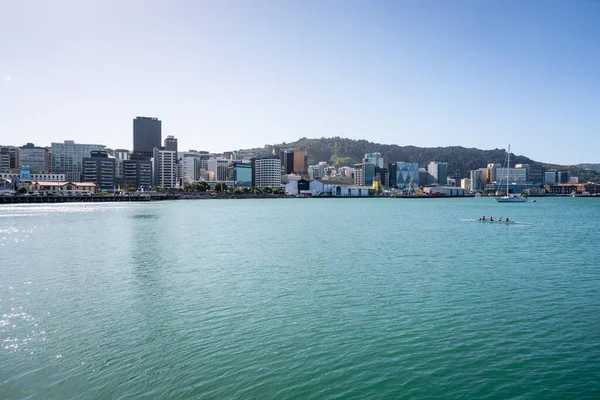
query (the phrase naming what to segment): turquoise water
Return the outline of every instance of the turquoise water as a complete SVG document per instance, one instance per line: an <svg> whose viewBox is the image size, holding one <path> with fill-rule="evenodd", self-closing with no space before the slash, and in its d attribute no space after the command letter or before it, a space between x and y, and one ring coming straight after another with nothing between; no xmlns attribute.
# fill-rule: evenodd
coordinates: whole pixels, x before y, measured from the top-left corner
<svg viewBox="0 0 600 400"><path fill-rule="evenodd" d="M489 198L460 199L313 199L180 201L144 204L77 204L0 206L0 399L45 398L238 398L242 399L327 398L600 398L600 266L597 243L600 236L600 199L540 198L536 203L500 204ZM504 226L461 221L486 214L527 223Z"/></svg>

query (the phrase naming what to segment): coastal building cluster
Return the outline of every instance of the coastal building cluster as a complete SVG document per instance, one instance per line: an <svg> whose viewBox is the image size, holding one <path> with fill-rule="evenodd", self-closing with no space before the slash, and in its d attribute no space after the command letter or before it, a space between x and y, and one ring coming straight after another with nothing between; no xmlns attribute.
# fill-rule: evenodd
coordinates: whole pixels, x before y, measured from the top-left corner
<svg viewBox="0 0 600 400"><path fill-rule="evenodd" d="M447 162L431 161L423 168L417 163L402 161L387 163L379 152L365 154L361 163L334 168L325 160L309 166L307 153L301 150L275 147L270 154L242 154L235 151L221 154L197 150L180 151L177 138L169 134L163 141L162 123L158 118L136 117L133 121L133 149L112 149L103 144L84 144L69 140L54 142L47 148L28 143L20 147L12 145L0 145L0 194L68 195L92 195L98 192L111 193L188 190L201 181L205 188L225 187L236 188L277 188L291 195L303 196L360 196L383 195L426 196L464 196L474 192L500 193L504 192L515 193L542 194L546 192L554 194L569 194L573 192L596 192L596 188L582 186L566 172L547 170L526 164L518 164L513 167L493 163L471 172L468 178L450 174Z"/></svg>

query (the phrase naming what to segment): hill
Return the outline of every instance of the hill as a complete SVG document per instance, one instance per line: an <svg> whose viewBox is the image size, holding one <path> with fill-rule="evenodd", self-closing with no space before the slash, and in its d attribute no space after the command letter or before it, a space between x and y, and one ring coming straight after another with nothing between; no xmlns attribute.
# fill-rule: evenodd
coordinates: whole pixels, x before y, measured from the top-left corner
<svg viewBox="0 0 600 400"><path fill-rule="evenodd" d="M365 153L380 152L386 163L399 161L416 162L423 168L431 161L448 162L448 174L455 174L468 178L470 170L486 167L488 163L505 163L505 149L483 150L458 146L426 148L411 146L401 146L393 144L382 144L361 140L334 137L315 139L302 138L294 142L271 145L267 145L263 148L239 150L238 154L244 157L250 157L272 152L278 148L294 150L303 150L307 152L310 164L314 164L320 161L325 161L338 167L360 163ZM511 154L511 165L522 163L541 166L545 168L556 168L562 171L569 171L575 176L579 176L581 181L600 181L600 176L598 172L581 168L577 166L564 166L547 164L533 160L525 156Z"/></svg>

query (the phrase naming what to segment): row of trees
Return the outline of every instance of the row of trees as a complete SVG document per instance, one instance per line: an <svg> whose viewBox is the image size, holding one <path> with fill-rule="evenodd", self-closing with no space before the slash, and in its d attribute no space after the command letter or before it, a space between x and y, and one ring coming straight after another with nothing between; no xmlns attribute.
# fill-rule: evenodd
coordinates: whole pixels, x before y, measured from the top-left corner
<svg viewBox="0 0 600 400"><path fill-rule="evenodd" d="M212 190L209 184L203 181L198 182L188 183L183 186L183 187L175 189L167 188L160 186L153 186L152 191L163 192L168 191L182 193L180 192L197 193L203 193L211 191L215 193L227 193L235 195L258 194L273 194L280 195L284 194L284 188L278 188L265 187L261 188L250 188L246 187L242 188L231 188L222 182L217 182Z"/></svg>

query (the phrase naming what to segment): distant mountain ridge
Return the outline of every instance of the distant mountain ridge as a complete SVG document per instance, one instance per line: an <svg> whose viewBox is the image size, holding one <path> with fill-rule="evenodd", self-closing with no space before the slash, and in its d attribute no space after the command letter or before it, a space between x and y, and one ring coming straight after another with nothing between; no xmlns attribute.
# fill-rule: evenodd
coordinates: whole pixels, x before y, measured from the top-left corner
<svg viewBox="0 0 600 400"><path fill-rule="evenodd" d="M302 138L294 142L271 145L267 145L263 148L247 149L238 151L239 155L246 157L256 156L267 153L272 153L275 148L307 151L310 164L315 164L322 160L338 167L360 163L365 153L380 152L384 159L385 163L400 161L409 162L417 162L422 167L426 167L429 162L433 161L448 162L448 174L456 174L462 177L469 177L469 171L480 168L484 168L490 163L505 163L505 149L483 150L458 146L429 148L376 143L365 140L356 140L338 137L324 138L317 139ZM542 163L521 155L515 155L511 154L511 166L518 164L527 164L539 166L543 168L556 168L562 171L569 171L575 176L579 176L581 181L598 181L600 177L598 173L592 169L586 170L578 166L565 166Z"/></svg>

